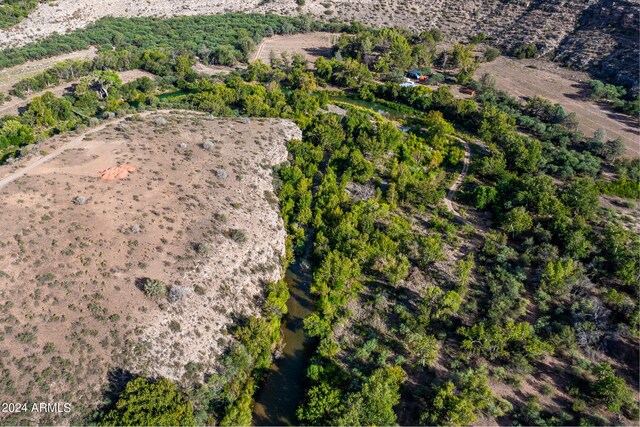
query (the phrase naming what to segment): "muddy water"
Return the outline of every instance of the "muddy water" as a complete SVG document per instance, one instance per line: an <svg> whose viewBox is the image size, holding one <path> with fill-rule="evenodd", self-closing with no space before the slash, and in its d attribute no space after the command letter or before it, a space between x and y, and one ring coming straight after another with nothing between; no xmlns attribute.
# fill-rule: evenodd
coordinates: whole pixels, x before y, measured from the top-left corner
<svg viewBox="0 0 640 427"><path fill-rule="evenodd" d="M347 96L332 96L328 99L335 101L343 102L373 110L374 111L393 120L402 119L406 118L407 114L401 112L391 107L371 101L367 101L360 99Z"/></svg>
<svg viewBox="0 0 640 427"><path fill-rule="evenodd" d="M282 326L284 347L282 355L273 365L264 383L256 395L253 421L253 425L293 425L297 424L296 415L296 410L304 396L305 374L308 360L312 352L313 343L311 339L304 334L303 327L303 319L312 311L312 303L309 297L311 279L308 268L304 261L293 266L286 272L285 279L288 284L291 295L287 303L288 311Z"/></svg>

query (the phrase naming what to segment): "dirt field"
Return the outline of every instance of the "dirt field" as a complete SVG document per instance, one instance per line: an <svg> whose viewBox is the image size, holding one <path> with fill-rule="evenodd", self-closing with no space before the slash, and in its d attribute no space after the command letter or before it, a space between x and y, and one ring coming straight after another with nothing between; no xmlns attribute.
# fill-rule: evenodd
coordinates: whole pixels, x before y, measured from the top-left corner
<svg viewBox="0 0 640 427"><path fill-rule="evenodd" d="M31 94L30 96L24 99L16 97L12 97L12 99L0 105L0 116L11 114L15 115L19 114L21 108L25 108L32 101L34 97L40 96L44 93L48 91L59 97L64 95L67 91L71 90L78 81L68 82L63 84L49 88L44 91ZM142 70L128 70L130 71L118 72L123 84L145 76L152 78L156 77L152 74Z"/></svg>
<svg viewBox="0 0 640 427"><path fill-rule="evenodd" d="M476 74L477 79L485 73L493 74L496 78L498 88L506 91L512 95L523 98L527 97L540 96L562 105L567 112L575 112L578 117L580 130L590 137L599 128L605 129L608 138L612 139L620 137L625 141L626 149L626 156L633 157L640 155L640 129L631 122L629 118L589 99L584 90L585 84L589 77L584 73L566 70L544 60L516 60L500 56L495 62L481 64Z"/></svg>
<svg viewBox="0 0 640 427"><path fill-rule="evenodd" d="M278 35L266 38L263 41L252 55L249 61L254 61L258 59L269 65L272 53L278 57L286 51L290 56L296 53L303 55L307 60L311 69L315 69L314 62L320 56L329 56L331 52L332 47L338 39L339 34L326 33L320 32L301 34L282 36Z"/></svg>
<svg viewBox="0 0 640 427"><path fill-rule="evenodd" d="M39 148L52 153L48 158L32 155L11 166L0 166L0 207L6 225L0 229L0 338L2 346L0 353L0 401L63 401L73 403L73 413L56 418L40 418L32 413L14 419L0 413L0 423L13 424L26 420L47 424L73 421L98 405L110 371L115 368L150 376L160 375L184 381L192 379L184 367L191 362L201 372L210 372L229 340L227 329L235 318L256 313L264 282L280 278L285 234L272 189L272 166L287 160L285 142L302 134L291 121L268 119L236 120L215 118L188 112L143 113L138 119L117 121L76 136L53 139ZM139 287L144 277L164 281L175 298L145 296ZM132 170L124 179L105 180L100 177L117 165ZM26 176L19 171L31 164Z"/></svg>

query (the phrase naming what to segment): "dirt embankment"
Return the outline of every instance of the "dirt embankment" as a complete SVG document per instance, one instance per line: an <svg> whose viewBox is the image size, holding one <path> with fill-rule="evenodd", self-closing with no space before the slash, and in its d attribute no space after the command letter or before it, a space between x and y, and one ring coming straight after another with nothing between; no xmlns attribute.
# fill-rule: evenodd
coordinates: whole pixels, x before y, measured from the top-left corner
<svg viewBox="0 0 640 427"><path fill-rule="evenodd" d="M41 395L49 400L70 402L74 409L45 423L76 421L99 404L111 370L117 368L143 375L160 375L180 380L191 379L187 366L198 366L197 372L212 372L230 339L228 329L235 320L258 312L264 282L280 278L285 233L272 186L272 167L287 159L286 142L302 134L291 121L271 119L234 120L214 118L191 112L156 112L142 114L138 120L116 121L81 135L54 138L39 148L54 153L43 161L36 154L0 169L6 185L0 188L0 208L7 225L0 230L0 311L2 318L0 364L3 380L0 384L0 401L29 400ZM170 291L167 297L151 298L140 289L146 277L164 282ZM27 420L43 423L36 413L3 420L2 413L0 421L18 424ZM106 181L102 175L126 167L129 175Z"/></svg>

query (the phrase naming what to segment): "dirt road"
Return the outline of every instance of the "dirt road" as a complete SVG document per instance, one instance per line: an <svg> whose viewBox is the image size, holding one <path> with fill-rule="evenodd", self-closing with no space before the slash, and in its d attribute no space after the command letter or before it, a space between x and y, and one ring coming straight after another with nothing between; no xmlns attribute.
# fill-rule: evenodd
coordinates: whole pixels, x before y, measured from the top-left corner
<svg viewBox="0 0 640 427"><path fill-rule="evenodd" d="M127 119L127 117L106 121L96 127L86 131L67 142L50 153L25 165L14 172L0 179L0 189L20 178L47 162L55 158L65 151L76 148L82 145L83 141L86 143L88 142L84 140L86 136L104 129L108 126L119 123ZM140 116L144 117L150 114L161 113L168 113L172 110L159 110L157 111L149 111L140 113Z"/></svg>
<svg viewBox="0 0 640 427"><path fill-rule="evenodd" d="M456 137L456 139L464 144L465 154L463 160L463 165L462 170L460 174L454 183L450 187L444 200L445 205L449 211L450 211L457 217L461 217L457 211L454 206L458 205L452 200L457 190L462 183L465 177L468 172L470 161L471 156L469 143L465 140Z"/></svg>

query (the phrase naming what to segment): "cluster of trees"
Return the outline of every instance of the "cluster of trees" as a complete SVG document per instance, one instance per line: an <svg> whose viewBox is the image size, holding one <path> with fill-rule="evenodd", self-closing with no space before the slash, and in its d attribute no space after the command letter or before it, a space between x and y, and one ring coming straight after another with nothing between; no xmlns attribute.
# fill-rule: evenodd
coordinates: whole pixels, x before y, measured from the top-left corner
<svg viewBox="0 0 640 427"><path fill-rule="evenodd" d="M351 30L350 24L322 23L314 20L307 16L287 17L269 14L226 14L209 16L184 16L167 19L149 18L103 18L80 30L64 35L52 35L42 40L17 48L6 49L0 52L0 67L8 67L28 61L84 49L96 45L102 50L122 49L139 52L145 50L162 48L170 52L192 52L207 62L245 58L249 50L265 36L322 30L334 32Z"/></svg>
<svg viewBox="0 0 640 427"><path fill-rule="evenodd" d="M422 402L414 420L426 424L470 424L482 413L497 416L510 412L524 423L539 420L551 423L534 403L518 409L492 395L487 385L489 372L504 366L519 376L534 373L545 354L582 360L581 355L597 352L615 329L619 336L637 337L640 238L618 224L608 224L597 212L600 191L637 194L637 162L615 161L619 181L606 183L596 180L602 164L617 158L615 144L588 144L576 130L575 118L558 106L536 97L523 104L496 89L489 76L474 84L479 96L470 100L456 100L447 88L401 87L396 80L408 68L430 64L439 32L412 34L399 30L372 30L355 27L338 44L334 58L317 60L315 75L300 55L272 57L270 63L254 62L243 72L214 77L197 76L191 69L196 60L218 62L242 60L255 42L264 34L320 28L308 19L234 14L224 17L195 17L161 21L107 19L98 23L96 34L72 33L67 40L103 40L108 46L91 62L62 64L19 86L24 92L59 79L80 78L72 94L60 99L49 93L36 97L21 117L0 117L0 148L6 156L41 136L95 123L96 119L159 106L194 109L222 116L244 115L291 118L303 129L303 139L289 142L290 161L278 169L277 189L287 234L287 262L299 257L310 244L315 310L305 321L305 332L317 339L317 349L307 370L308 390L297 416L303 424L389 425L397 422L395 410L405 387ZM288 295L287 285L280 281L267 288L262 316L246 319L233 332L236 339L217 371L196 387L179 391L172 383L137 380L101 415L104 423L160 424L164 423L244 425L251 423L252 397L262 374L270 365ZM485 147L474 158L459 201L469 207L487 212L493 221L478 247L456 261L449 258L468 228L459 229L451 216L439 207L447 185L464 154L455 138L461 129L480 139ZM629 415L634 408L623 380L604 366L581 373L587 388L579 397ZM347 105L345 116L325 112L330 95L318 87L330 82L346 90L349 96L381 103L406 113L403 129L369 109ZM458 71L458 81L468 82L476 61L469 46L456 45L446 58ZM155 81L145 77L123 85L116 71L138 67L158 75ZM443 375L430 368L439 359L449 371ZM577 421L584 410L576 410L559 422ZM416 388L407 377L431 379ZM442 263L452 263L452 274L442 274ZM440 356L445 340L448 351L446 363ZM160 392L175 397L167 404ZM154 413L155 401L164 409Z"/></svg>
<svg viewBox="0 0 640 427"><path fill-rule="evenodd" d="M102 414L98 416L98 425L111 426L139 426L143 425L170 426L194 426L195 422L192 404L171 380L163 379L153 382L145 378L136 378L127 383L124 390L120 393L115 403Z"/></svg>
<svg viewBox="0 0 640 427"><path fill-rule="evenodd" d="M237 326L233 333L236 341L223 357L217 372L208 375L206 381L196 387L183 389L170 380L162 379L151 381L145 378L136 378L129 381L116 399L95 414L94 419L98 425L135 426L146 425L169 426L220 425L250 425L252 420L252 399L256 386L256 382L271 365L273 352L280 339L280 323L287 310L286 305L289 295L287 284L283 281L278 281L267 286L262 316L247 318L242 324Z"/></svg>
<svg viewBox="0 0 640 427"><path fill-rule="evenodd" d="M282 185L279 193L292 247L300 252L306 239L312 239L314 246L313 258L316 266L311 292L316 298L316 311L305 319L305 332L319 340L318 353L309 369L310 387L306 401L297 414L302 422L315 425L331 424L348 425L387 425L397 422L393 407L399 400L399 387L406 376L401 366L388 362L386 357L372 358L370 353L379 351L377 344L371 342L364 358L370 362L364 366L350 366L346 369L337 363L337 353L354 351L352 347L343 348L334 335L334 329L349 317L348 304L359 297L373 277L395 287L408 275L411 263L429 265L441 257L438 239L425 240L416 234L398 212L399 206L424 206L435 203L444 196L438 185L439 178L438 166L432 164L432 156L424 155L435 138L424 140L413 135L404 135L388 122L360 109L351 108L344 119L334 115L319 115L304 131L305 140L291 142L292 164L280 171ZM406 355L426 362L433 359L432 351L437 347L436 340L415 330L405 334L416 343L406 347ZM377 184L377 194L374 198L355 202L346 194L345 187L349 182L370 183L387 181L386 189ZM443 294L440 311L444 313L451 297ZM422 307L426 323L430 311L438 312L435 306ZM312 192L314 179L318 179L317 187Z"/></svg>
<svg viewBox="0 0 640 427"><path fill-rule="evenodd" d="M0 29L4 29L16 24L39 6L44 0L4 0L0 6Z"/></svg>
<svg viewBox="0 0 640 427"><path fill-rule="evenodd" d="M602 82L602 81L593 79L588 81L591 99L602 100L608 103L616 109L631 116L637 120L640 113L640 95L637 91L632 94L629 93L624 87Z"/></svg>

